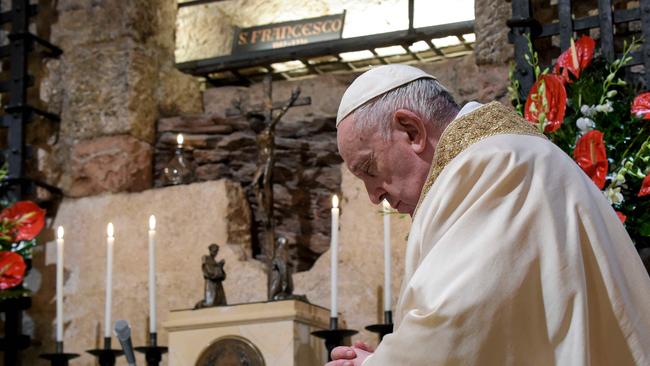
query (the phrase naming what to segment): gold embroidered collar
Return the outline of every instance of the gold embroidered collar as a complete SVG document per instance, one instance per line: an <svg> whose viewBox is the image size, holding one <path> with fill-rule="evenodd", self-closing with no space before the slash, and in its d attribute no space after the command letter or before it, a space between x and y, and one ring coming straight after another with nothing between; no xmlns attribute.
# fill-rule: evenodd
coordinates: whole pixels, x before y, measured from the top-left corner
<svg viewBox="0 0 650 366"><path fill-rule="evenodd" d="M514 134L543 136L535 127L499 102L492 102L478 108L471 112L453 121L443 132L436 147L428 177L423 187L414 215L417 211L428 192L441 172L454 158L471 145L487 137L504 134Z"/></svg>

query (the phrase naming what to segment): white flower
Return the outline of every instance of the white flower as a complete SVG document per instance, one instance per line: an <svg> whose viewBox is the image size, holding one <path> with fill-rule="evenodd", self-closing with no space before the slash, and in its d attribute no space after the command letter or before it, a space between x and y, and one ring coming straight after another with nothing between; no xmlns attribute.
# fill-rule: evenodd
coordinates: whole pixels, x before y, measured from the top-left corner
<svg viewBox="0 0 650 366"><path fill-rule="evenodd" d="M595 113L595 109L593 106L583 105L582 105L580 109L581 113L586 117L590 117L594 115Z"/></svg>
<svg viewBox="0 0 650 366"><path fill-rule="evenodd" d="M594 129L595 127L595 122L589 118L585 117L581 117L576 120L576 125L579 130L580 130L581 134L584 134Z"/></svg>
<svg viewBox="0 0 650 366"><path fill-rule="evenodd" d="M603 104L595 106L595 109L597 112L608 113L613 111L613 109L611 101L607 100L605 104Z"/></svg>
<svg viewBox="0 0 650 366"><path fill-rule="evenodd" d="M620 192L621 190L620 186L615 188L608 188L604 191L603 192L610 204L615 205L619 204L623 202L623 196Z"/></svg>
<svg viewBox="0 0 650 366"><path fill-rule="evenodd" d="M622 186L626 181L625 176L622 174L618 174L614 176L612 180L613 184L618 187L618 186Z"/></svg>

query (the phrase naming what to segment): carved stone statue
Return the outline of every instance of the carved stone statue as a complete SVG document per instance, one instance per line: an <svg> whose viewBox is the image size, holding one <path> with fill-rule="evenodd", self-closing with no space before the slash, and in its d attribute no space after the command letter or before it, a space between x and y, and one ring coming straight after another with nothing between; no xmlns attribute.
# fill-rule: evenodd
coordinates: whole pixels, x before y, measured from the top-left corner
<svg viewBox="0 0 650 366"><path fill-rule="evenodd" d="M293 270L293 264L289 257L288 240L284 237L280 236L277 240L275 254L271 264L269 279L269 300L276 300L295 299L307 301L306 297L303 295L294 295L293 293L294 287L292 278Z"/></svg>
<svg viewBox="0 0 650 366"><path fill-rule="evenodd" d="M216 244L210 244L208 248L209 250L209 255L204 255L202 258L202 270L205 281L204 299L200 301L195 305L195 309L207 307L227 305L226 298L222 283L227 278L224 269L225 260L215 261L220 247Z"/></svg>

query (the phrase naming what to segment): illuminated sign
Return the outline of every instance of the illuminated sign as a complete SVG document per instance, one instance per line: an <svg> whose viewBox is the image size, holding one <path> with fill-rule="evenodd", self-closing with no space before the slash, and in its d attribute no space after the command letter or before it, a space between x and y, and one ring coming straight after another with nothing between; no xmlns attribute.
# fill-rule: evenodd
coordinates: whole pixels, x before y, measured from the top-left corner
<svg viewBox="0 0 650 366"><path fill-rule="evenodd" d="M238 54L247 52L274 49L311 43L329 40L340 39L342 34L345 13L332 15L314 18L271 24L240 29L236 28L233 45L232 54Z"/></svg>

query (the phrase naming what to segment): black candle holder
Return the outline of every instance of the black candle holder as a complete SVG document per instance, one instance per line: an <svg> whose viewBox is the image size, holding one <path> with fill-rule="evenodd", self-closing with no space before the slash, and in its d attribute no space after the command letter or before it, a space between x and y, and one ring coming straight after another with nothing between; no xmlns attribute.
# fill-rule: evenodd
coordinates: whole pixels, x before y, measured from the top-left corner
<svg viewBox="0 0 650 366"><path fill-rule="evenodd" d="M393 332L392 311L384 311L384 323L370 325L365 327L366 330L370 331L379 335L380 342L382 341L384 336Z"/></svg>
<svg viewBox="0 0 650 366"><path fill-rule="evenodd" d="M98 358L99 364L101 366L115 366L116 358L123 355L123 351L116 349L111 349L111 337L104 337L104 348L98 349L87 350L86 352Z"/></svg>
<svg viewBox="0 0 650 366"><path fill-rule="evenodd" d="M157 346L157 333L150 333L149 338L149 346L136 347L135 350L138 352L145 354L145 358L147 366L158 366L162 359L162 355L168 352L168 347L161 347Z"/></svg>
<svg viewBox="0 0 650 366"><path fill-rule="evenodd" d="M334 348L338 346L344 345L344 340L359 332L358 331L349 329L338 329L338 317L330 317L330 329L325 330L315 331L311 333L314 336L325 340L325 345L327 350L328 356L328 361L332 361L331 357L331 353Z"/></svg>
<svg viewBox="0 0 650 366"><path fill-rule="evenodd" d="M56 342L56 353L48 353L39 355L39 359L40 358L50 361L52 366L69 366L69 361L80 356L79 354L71 353L63 353L63 342Z"/></svg>

